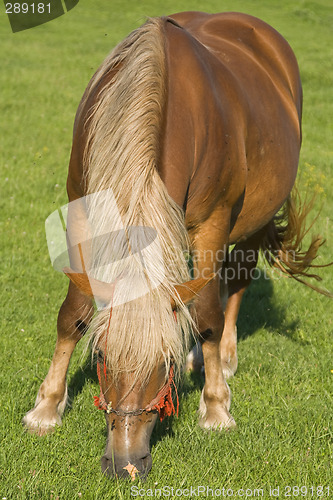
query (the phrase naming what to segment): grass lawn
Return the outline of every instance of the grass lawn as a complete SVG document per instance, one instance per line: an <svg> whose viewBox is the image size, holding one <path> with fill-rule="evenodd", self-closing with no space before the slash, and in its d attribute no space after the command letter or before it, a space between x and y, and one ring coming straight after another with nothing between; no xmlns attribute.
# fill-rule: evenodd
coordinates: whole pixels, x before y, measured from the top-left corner
<svg viewBox="0 0 333 500"><path fill-rule="evenodd" d="M48 371L56 336L56 317L67 288L67 278L53 270L49 260L44 230L45 219L55 209L66 203L65 186L75 111L89 78L112 47L148 16L163 15L181 10L242 11L258 16L271 24L286 37L298 57L304 88L303 144L299 180L302 192L319 192L315 209L322 212L313 229L327 239L320 262L332 260L332 223L333 101L332 97L333 63L332 27L333 12L330 0L223 0L112 1L82 0L73 10L54 21L13 35L2 4L0 8L0 108L1 112L0 131L1 288L0 381L0 499L130 499L137 493L129 482L110 481L100 474L100 459L104 450L106 435L103 415L93 407L93 395L99 394L95 369L91 368L89 355L83 357L83 345L74 353L68 374L70 405L65 412L63 424L53 435L42 438L26 434L21 425L22 416L32 407L39 385ZM332 417L333 413L332 304L330 300L294 282L271 275L271 279L257 279L244 298L238 324L239 338L239 370L230 383L233 396L231 411L238 425L238 431L223 433L205 433L198 427L196 414L203 382L200 377L185 376L180 392L180 416L157 425L152 438L153 469L145 484L135 483L147 496L150 489L168 487L169 499L180 495L175 490L201 486L221 490L221 495L232 497L242 488L245 494L270 498L270 488L283 497L328 498L333 496L333 460ZM332 268L323 271L325 287L333 290ZM200 490L202 499L208 492Z"/></svg>

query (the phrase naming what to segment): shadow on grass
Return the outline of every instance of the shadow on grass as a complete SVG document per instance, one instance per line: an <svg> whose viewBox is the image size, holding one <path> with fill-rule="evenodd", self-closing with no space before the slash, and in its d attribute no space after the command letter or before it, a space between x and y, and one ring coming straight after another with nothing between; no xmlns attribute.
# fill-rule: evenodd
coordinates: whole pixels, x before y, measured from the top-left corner
<svg viewBox="0 0 333 500"><path fill-rule="evenodd" d="M243 298L237 323L238 333L238 340L243 340L252 335L261 328L265 328L271 332L274 332L287 337L292 340L298 341L300 340L294 336L298 326L298 321L288 321L286 315L286 307L284 303L279 304L279 297L277 288L275 291L275 297L273 297L273 280L266 277L261 274L259 279L252 281L251 285L246 291Z"/></svg>
<svg viewBox="0 0 333 500"><path fill-rule="evenodd" d="M77 396L81 393L87 381L92 381L98 384L98 379L95 365L92 366L90 353L85 361L83 366L79 366L74 374L71 378L68 383L68 396L70 404L66 409L66 412L71 410L71 406L75 400Z"/></svg>
<svg viewBox="0 0 333 500"><path fill-rule="evenodd" d="M301 344L308 343L298 338L297 335L298 320L288 321L286 314L286 308L285 303L278 304L278 289L274 293L273 280L264 275L264 273L260 273L259 278L253 281L245 293L243 298L237 323L238 332L238 341L241 341L253 335L259 330L264 328L270 332L287 337L289 339ZM194 390L202 390L204 385L204 375L197 373L190 373L189 376L183 378L182 384L179 390L179 396L184 400Z"/></svg>

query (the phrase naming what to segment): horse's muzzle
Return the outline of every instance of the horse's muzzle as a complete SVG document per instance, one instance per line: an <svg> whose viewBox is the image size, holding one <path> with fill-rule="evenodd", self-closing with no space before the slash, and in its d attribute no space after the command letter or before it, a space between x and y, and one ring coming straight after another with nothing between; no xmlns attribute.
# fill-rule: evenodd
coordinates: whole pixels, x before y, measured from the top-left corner
<svg viewBox="0 0 333 500"><path fill-rule="evenodd" d="M116 477L120 478L127 479L131 478L133 480L139 477L141 480L145 480L152 467L152 458L150 453L148 453L142 457L113 457L106 454L102 456L101 463L102 472L109 477Z"/></svg>

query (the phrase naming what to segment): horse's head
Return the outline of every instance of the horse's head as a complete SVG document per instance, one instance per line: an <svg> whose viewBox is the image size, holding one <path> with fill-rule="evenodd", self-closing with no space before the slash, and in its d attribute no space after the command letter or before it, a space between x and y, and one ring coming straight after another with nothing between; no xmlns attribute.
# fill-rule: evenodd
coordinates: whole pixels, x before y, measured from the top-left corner
<svg viewBox="0 0 333 500"><path fill-rule="evenodd" d="M98 363L98 370L100 374L101 393L99 398L96 398L96 403L105 413L107 428L107 442L105 452L101 461L102 471L110 476L127 477L134 479L137 473L142 479L148 474L152 466L152 460L150 452L150 437L157 419L172 413L173 407L171 396L172 374L172 366L169 378L165 376L165 367L163 362L157 364L156 368L147 383L143 387L139 382L134 385L130 375L125 374L121 376L116 386L107 383L107 374L104 370L104 362L100 359Z"/></svg>
<svg viewBox="0 0 333 500"><path fill-rule="evenodd" d="M112 363L109 363L107 352L105 348L108 333L104 326L103 332L95 346L98 353L97 370L100 386L100 396L95 398L95 404L99 409L104 410L107 426L107 444L101 463L103 472L109 476L130 477L134 479L136 474L143 478L148 474L152 466L152 460L150 452L150 438L157 419L174 413L175 409L172 402L171 391L175 387L173 379L173 365L167 363L163 356L154 360L153 368L146 377L143 371L141 376L135 378L132 371L124 369L115 374ZM110 285L94 282L84 273L75 273L69 268L63 270L79 289L87 295L92 295L92 290L97 291L104 300L110 292ZM200 278L175 287L176 297L183 304L187 303L215 276L211 275L207 278ZM171 299L170 315L175 322L177 305L175 300ZM122 349L118 352L122 355Z"/></svg>

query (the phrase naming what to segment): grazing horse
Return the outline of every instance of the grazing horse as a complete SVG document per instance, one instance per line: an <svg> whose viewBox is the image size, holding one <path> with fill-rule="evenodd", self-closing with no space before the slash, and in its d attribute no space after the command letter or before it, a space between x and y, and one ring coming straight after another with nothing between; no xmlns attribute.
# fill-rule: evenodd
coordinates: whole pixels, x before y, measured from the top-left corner
<svg viewBox="0 0 333 500"><path fill-rule="evenodd" d="M35 406L23 419L28 429L41 435L51 431L61 420L67 397L66 374L72 352L89 325L97 360L101 393L95 404L104 410L109 434L101 468L106 474L126 477L145 476L151 468L150 438L156 419L174 411L170 394L173 382L186 353L191 331L197 334L202 344L205 378L199 409L201 428L218 430L235 427L235 422L230 413L230 390L225 380L237 369L236 322L242 297L256 266L259 250L263 249L271 264L299 280L310 275L308 270L321 242L320 237L314 238L307 251L301 251L304 213L299 211L291 194L297 171L301 139L302 90L297 62L289 45L274 29L256 18L238 13L209 14L196 12L185 12L162 18L150 19L118 45L104 61L88 85L76 114L67 186L69 201L67 226L70 267L64 270L70 278L68 293L59 313L57 342L50 369L39 390ZM236 246L228 256L228 245Z"/></svg>

